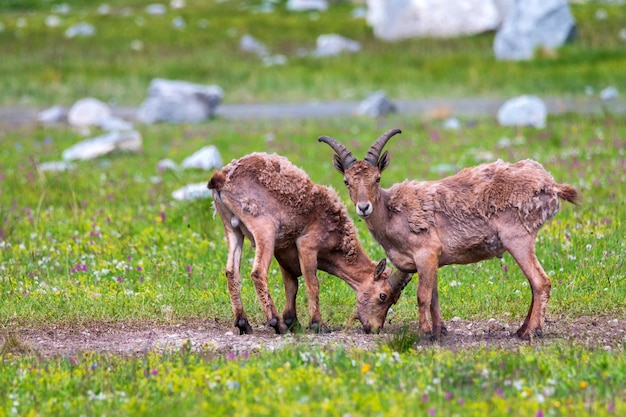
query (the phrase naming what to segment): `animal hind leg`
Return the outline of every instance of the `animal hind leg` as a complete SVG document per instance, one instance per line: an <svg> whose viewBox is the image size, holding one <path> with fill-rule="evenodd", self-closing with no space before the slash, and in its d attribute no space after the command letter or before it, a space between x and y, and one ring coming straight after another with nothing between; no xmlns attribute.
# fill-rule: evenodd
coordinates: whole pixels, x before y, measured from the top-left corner
<svg viewBox="0 0 626 417"><path fill-rule="evenodd" d="M281 265L280 267L285 290L286 301L285 308L283 312L283 320L285 324L291 332L298 333L301 331L301 326L297 317L296 300L298 288L298 281L297 277L286 269Z"/></svg>
<svg viewBox="0 0 626 417"><path fill-rule="evenodd" d="M278 313L269 291L268 280L268 272L274 249L274 236L255 236L256 250L251 276L258 297L268 321L268 325L275 329L277 334L283 334L287 332L287 328L284 323L280 320Z"/></svg>
<svg viewBox="0 0 626 417"><path fill-rule="evenodd" d="M522 239L518 238L512 246L506 248L515 260L528 280L531 288L532 296L531 304L528 313L524 322L517 332L517 336L523 339L530 339L534 334L541 336L542 334L547 306L550 296L551 286L551 281L543 269L536 256L535 249L535 234L528 234Z"/></svg>
<svg viewBox="0 0 626 417"><path fill-rule="evenodd" d="M242 254L242 250L244 237L239 229L226 228L226 236L229 250L225 274L227 278L227 286L229 293L233 312L235 319L234 326L239 329L240 335L245 334L250 334L253 332L244 311L241 299L241 277L240 270Z"/></svg>

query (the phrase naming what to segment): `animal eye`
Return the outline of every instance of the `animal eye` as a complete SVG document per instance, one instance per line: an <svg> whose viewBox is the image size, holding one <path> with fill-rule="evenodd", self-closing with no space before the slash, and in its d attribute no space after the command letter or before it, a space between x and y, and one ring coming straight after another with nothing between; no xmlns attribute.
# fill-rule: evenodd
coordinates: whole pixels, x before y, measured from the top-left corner
<svg viewBox="0 0 626 417"><path fill-rule="evenodd" d="M381 177L379 176L377 176L375 180L375 181L377 184L380 183Z"/></svg>
<svg viewBox="0 0 626 417"><path fill-rule="evenodd" d="M349 181L348 180L344 178L344 184L347 186L349 186Z"/></svg>
<svg viewBox="0 0 626 417"><path fill-rule="evenodd" d="M385 301L387 297L387 294L383 293L380 293L379 296L380 301Z"/></svg>

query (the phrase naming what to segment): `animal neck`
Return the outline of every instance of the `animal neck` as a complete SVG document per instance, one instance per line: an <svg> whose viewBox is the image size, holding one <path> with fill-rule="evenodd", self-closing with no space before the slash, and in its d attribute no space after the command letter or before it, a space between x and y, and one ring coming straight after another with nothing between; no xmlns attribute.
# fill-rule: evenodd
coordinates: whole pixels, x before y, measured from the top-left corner
<svg viewBox="0 0 626 417"><path fill-rule="evenodd" d="M375 262L368 257L359 245L357 255L353 261L335 262L328 265L327 272L338 277L346 282L353 290L357 291L364 285L370 281L373 277L377 266Z"/></svg>
<svg viewBox="0 0 626 417"><path fill-rule="evenodd" d="M382 244L387 231L387 227L389 226L389 209L388 207L389 195L388 191L381 188L380 197L377 201L372 203L373 207L372 214L364 220L369 230L378 242Z"/></svg>

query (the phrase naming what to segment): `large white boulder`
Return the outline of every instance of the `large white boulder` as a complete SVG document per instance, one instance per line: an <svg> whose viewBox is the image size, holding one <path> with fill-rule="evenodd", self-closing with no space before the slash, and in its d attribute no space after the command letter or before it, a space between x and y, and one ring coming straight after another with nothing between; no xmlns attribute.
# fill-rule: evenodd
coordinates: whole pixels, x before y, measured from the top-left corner
<svg viewBox="0 0 626 417"><path fill-rule="evenodd" d="M416 37L455 37L475 34L495 29L502 21L497 7L493 0L367 0L367 22L373 27L375 36L384 40L391 41Z"/></svg>
<svg viewBox="0 0 626 417"><path fill-rule="evenodd" d="M546 48L553 49L562 45L575 34L576 25L570 10L567 0L525 0L515 2L511 10L507 14L494 39L493 47L496 58L500 60L531 60L538 48Z"/></svg>

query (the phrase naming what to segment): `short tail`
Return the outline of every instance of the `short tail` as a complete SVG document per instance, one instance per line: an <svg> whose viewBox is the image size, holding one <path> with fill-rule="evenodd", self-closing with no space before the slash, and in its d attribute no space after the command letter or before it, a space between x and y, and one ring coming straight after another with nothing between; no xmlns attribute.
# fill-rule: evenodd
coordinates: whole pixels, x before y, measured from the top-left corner
<svg viewBox="0 0 626 417"><path fill-rule="evenodd" d="M212 190L221 191L226 181L226 177L222 171L216 171L212 176L210 180L207 185L208 189Z"/></svg>
<svg viewBox="0 0 626 417"><path fill-rule="evenodd" d="M576 205L580 202L581 197L578 191L574 187L564 184L559 184L557 190L558 197L561 199L569 202Z"/></svg>

